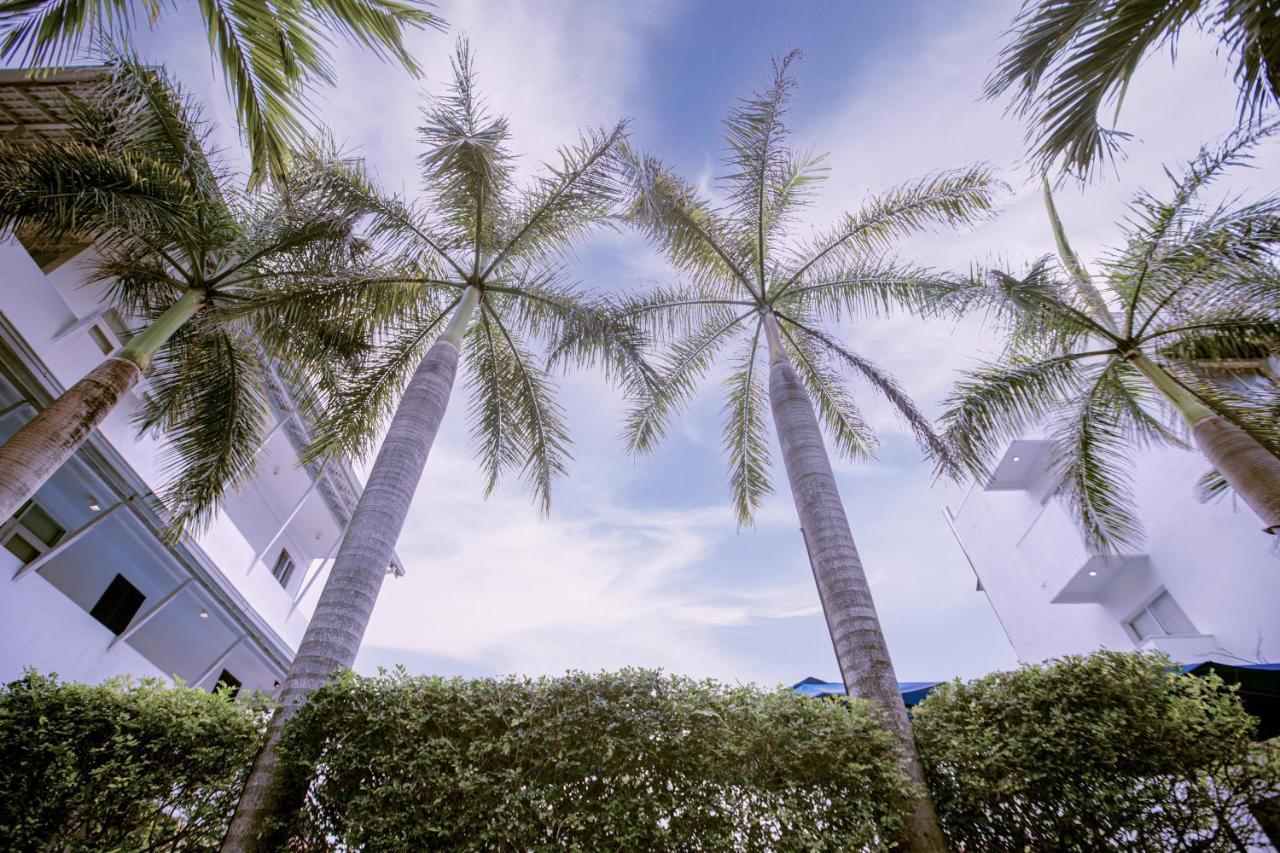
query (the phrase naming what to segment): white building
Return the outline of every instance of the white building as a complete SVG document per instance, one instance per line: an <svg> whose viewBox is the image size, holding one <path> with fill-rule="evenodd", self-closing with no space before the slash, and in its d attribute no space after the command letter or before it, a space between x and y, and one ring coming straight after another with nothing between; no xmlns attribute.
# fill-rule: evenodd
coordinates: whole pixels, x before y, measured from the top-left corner
<svg viewBox="0 0 1280 853"><path fill-rule="evenodd" d="M1276 538L1261 531L1261 523L1247 507L1229 497L1203 505L1195 499L1195 483L1210 467L1197 453L1173 448L1134 450L1135 495L1146 532L1145 546L1140 552L1118 556L1091 555L1065 505L1052 494L1048 441L1033 435L1010 445L987 484L975 484L955 511L945 510L952 528L1020 661L1026 662L1101 649L1163 651L1179 662L1214 660L1226 663L1280 662L1280 553Z"/></svg>
<svg viewBox="0 0 1280 853"><path fill-rule="evenodd" d="M114 675L174 678L211 690L219 681L270 692L284 679L361 488L348 465L332 463L322 469L300 467L299 452L307 443L307 427L281 388L272 389L272 425L259 452L257 475L227 501L207 533L170 546L162 539L167 518L155 494L165 482L163 435L138 436L132 422L145 388L145 379L17 516L0 522L0 678L9 681L30 667L76 681L97 682ZM9 435L120 345L129 325L102 300L107 289L100 283L85 286L84 264L92 246L26 247L14 238L0 244L0 441ZM64 92L79 86L93 72L64 72L30 81L16 72L0 72L0 133L58 133Z"/></svg>

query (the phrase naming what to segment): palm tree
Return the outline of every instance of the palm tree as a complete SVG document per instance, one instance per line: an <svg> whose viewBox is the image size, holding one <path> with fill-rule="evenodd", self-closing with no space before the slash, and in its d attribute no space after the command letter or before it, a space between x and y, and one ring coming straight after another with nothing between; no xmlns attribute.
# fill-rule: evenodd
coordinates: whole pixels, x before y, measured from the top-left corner
<svg viewBox="0 0 1280 853"><path fill-rule="evenodd" d="M252 195L236 194L230 174L206 156L198 107L164 75L123 56L109 66L104 81L73 109L73 125L66 139L0 141L0 230L21 230L55 242L69 235L95 243L88 267L126 316L144 318L146 326L0 446L0 518L10 518L75 451L145 373L150 373L150 390L141 414L141 427L162 427L170 438L172 480L165 496L175 518L172 532L209 520L224 489L248 476L264 425L267 351L284 338L260 323L262 298L285 282L312 276L350 258L354 224L362 211L329 189L343 165L315 160L277 188ZM308 361L359 343L350 335L325 337L296 323L290 331L291 358L274 366L290 380L303 380ZM292 312L302 320L305 305Z"/></svg>
<svg viewBox="0 0 1280 853"><path fill-rule="evenodd" d="M943 416L946 437L960 463L974 476L985 479L1002 447L1028 429L1046 424L1055 447L1055 475L1091 549L1113 550L1138 544L1143 530L1131 507L1130 446L1181 444L1185 434L1262 520L1268 533L1280 529L1280 434L1266 400L1251 401L1231 394L1197 374L1192 359L1228 359L1255 356L1260 344L1273 348L1280 339L1280 283L1272 259L1280 234L1280 200L1273 195L1249 204L1200 205L1199 195L1227 167L1245 161L1259 134L1235 133L1216 149L1203 148L1182 177L1174 179L1168 201L1140 192L1122 229L1122 244L1105 255L1100 278L1093 278L1069 246L1046 180L1043 191L1066 280L1043 258L1021 279L997 272L978 298L1011 332L1001 359L967 372L954 388Z"/></svg>
<svg viewBox="0 0 1280 853"><path fill-rule="evenodd" d="M219 64L250 152L254 184L268 175L281 180L288 171L292 148L304 147L310 90L316 79L332 85L336 78L329 51L336 33L417 75L420 68L404 42L406 29L443 28L445 23L433 13L433 0L295 0L291 2L245 2L241 0L205 0L198 4L214 60ZM58 65L76 57L85 41L125 39L134 25L138 10L152 29L171 5L160 0L91 0L75 4L59 0L0 0L0 60L31 66Z"/></svg>
<svg viewBox="0 0 1280 853"><path fill-rule="evenodd" d="M1084 176L1115 151L1128 134L1104 127L1098 114L1111 105L1117 116L1130 81L1143 59L1151 52L1167 46L1172 53L1184 28L1193 25L1219 40L1234 67L1241 121L1250 121L1280 101L1280 18L1269 0L1025 0L1011 26L996 68L986 83L986 96L994 98L1012 92L1011 110L1032 119L1026 134L1035 167L1047 173L1061 157L1064 168Z"/></svg>
<svg viewBox="0 0 1280 853"><path fill-rule="evenodd" d="M451 393L462 349L473 354L465 363L470 394L470 424L490 491L504 473L518 472L545 511L549 509L551 479L564 471L569 438L550 381L527 342L573 337L557 354L585 363L602 354L609 370L633 376L640 369L638 340L572 283L557 259L606 216L617 199L615 152L625 127L588 134L560 152L561 162L525 190L516 187L506 119L489 115L477 92L469 48L461 41L453 66L454 80L447 94L430 100L419 135L427 150L421 155L428 205L420 206L380 198L372 188L352 187L374 207L373 238L403 259L400 272L333 280L333 304L377 305L389 298L402 300L399 321L384 331L384 346L353 375L318 429L315 452L367 453L385 421L390 423L327 581L284 683L282 698L224 844L224 850L245 850L258 843L264 819L293 795L276 787L277 743L286 722L311 693L338 670L352 665ZM281 297L295 306L299 301L282 291Z"/></svg>
<svg viewBox="0 0 1280 853"><path fill-rule="evenodd" d="M744 525L770 489L763 355L768 351L768 401L844 683L850 694L875 702L902 748L904 767L918 787L907 843L911 850L942 849L943 842L921 772L897 682L824 445L820 421L840 454L857 459L872 456L875 440L845 384L846 372L861 378L897 408L928 454L945 456L945 449L895 380L867 358L842 344L822 323L903 306L922 311L943 300L953 285L941 277L891 259L886 253L895 240L935 224L959 227L990 210L998 186L985 167L937 173L874 197L812 241L787 240L789 227L824 173L823 156L789 149L784 115L794 80L789 70L795 53L775 63L772 87L740 103L726 119L728 173L719 181L726 201L719 207L700 197L695 188L650 156L630 156L631 220L659 245L687 282L621 300L621 315L670 344L655 382L644 385L626 426L631 449L646 452L661 438L674 411L686 403L727 344L736 343L724 386L725 443L730 463L730 484L737 516Z"/></svg>

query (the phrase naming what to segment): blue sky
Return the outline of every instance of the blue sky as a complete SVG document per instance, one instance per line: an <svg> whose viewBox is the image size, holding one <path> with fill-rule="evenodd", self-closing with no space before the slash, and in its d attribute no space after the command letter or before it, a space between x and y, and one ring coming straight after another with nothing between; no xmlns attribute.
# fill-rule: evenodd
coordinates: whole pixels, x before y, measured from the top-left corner
<svg viewBox="0 0 1280 853"><path fill-rule="evenodd" d="M796 144L831 152L831 176L809 215L809 224L820 228L870 192L936 169L988 159L1012 186L1000 218L969 233L927 236L903 244L903 256L939 267L967 268L972 260L1022 263L1052 248L1036 193L1020 163L1021 127L979 96L1004 28L1016 10L1015 0L875 2L606 2L485 0L441 4L452 33L418 35L411 40L428 73L422 81L349 50L339 50L340 86L319 93L316 106L339 140L366 156L390 189L417 192L415 125L420 92L444 81L453 38L465 31L475 48L480 81L494 109L509 114L523 169L532 170L581 127L632 118L634 139L698 182L709 183L721 154L720 119L735 101L766 81L770 59L797 48L804 52L791 120ZM838 674L782 472L754 530L736 531L728 505L714 374L656 454L629 459L617 439L623 410L615 394L594 376L576 373L561 380L562 400L574 429L575 463L557 488L552 518L543 520L513 484L485 502L465 433L465 402L460 388L436 444L399 548L409 576L386 583L357 667L404 664L411 670L446 674L537 673L647 665L698 676L773 684ZM958 504L965 487L935 483L913 444L883 404L860 396L884 443L878 463L836 466L839 482L901 680L972 676L1015 664L1011 649L942 518L942 506ZM1100 250L1133 190L1161 182L1160 164L1184 158L1231 126L1233 90L1206 44L1184 44L1175 70L1163 56L1149 62L1132 88L1122 125L1138 134L1120 171L1087 191L1062 195L1063 216L1086 258ZM835 332L893 373L933 413L955 371L998 345L975 321L941 325L894 319L842 325ZM577 267L585 283L608 290L641 287L671 278L660 258L634 234L595 237L581 251ZM142 43L202 95L234 144L225 100L194 27L175 22Z"/></svg>

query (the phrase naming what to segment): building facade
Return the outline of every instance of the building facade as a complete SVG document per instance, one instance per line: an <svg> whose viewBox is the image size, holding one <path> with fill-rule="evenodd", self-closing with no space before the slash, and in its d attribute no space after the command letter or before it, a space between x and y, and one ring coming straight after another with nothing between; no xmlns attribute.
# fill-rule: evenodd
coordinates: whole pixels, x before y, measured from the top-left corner
<svg viewBox="0 0 1280 853"><path fill-rule="evenodd" d="M283 385L270 387L271 424L258 451L255 477L226 499L214 522L201 535L170 544L163 535L168 519L156 494L166 481L164 435L138 433L133 419L147 390L145 377L74 456L15 516L0 523L0 678L11 681L29 667L76 681L97 682L115 675L175 679L210 690L220 683L271 693L284 679L361 489L348 463L303 466L299 460L310 426L292 405ZM0 243L0 441L5 439L128 338L132 323L105 302L106 284L86 282L92 245L45 246L11 237ZM14 71L0 75L0 134L57 133L66 93L85 82L85 71L29 79Z"/></svg>
<svg viewBox="0 0 1280 853"><path fill-rule="evenodd" d="M1032 435L1011 443L987 484L974 484L958 508L944 512L1020 661L1027 662L1098 650L1158 650L1181 662L1280 663L1280 545L1249 509L1229 496L1205 504L1196 500L1196 483L1210 466L1195 452L1169 447L1133 450L1135 497L1146 534L1144 548L1118 556L1090 553L1066 506L1054 494L1050 442L1043 436Z"/></svg>

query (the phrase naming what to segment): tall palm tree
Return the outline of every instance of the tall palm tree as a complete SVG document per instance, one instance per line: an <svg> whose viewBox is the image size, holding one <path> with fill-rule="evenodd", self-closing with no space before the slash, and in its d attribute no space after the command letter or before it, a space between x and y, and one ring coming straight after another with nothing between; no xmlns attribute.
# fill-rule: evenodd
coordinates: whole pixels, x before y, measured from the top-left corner
<svg viewBox="0 0 1280 853"><path fill-rule="evenodd" d="M1198 197L1227 167L1244 161L1258 134L1236 133L1218 147L1203 149L1173 186L1169 200L1138 193L1122 228L1122 243L1103 257L1100 277L1091 276L1069 245L1045 181L1044 194L1064 276L1045 258L1021 279L997 272L977 299L1010 331L1006 352L996 361L966 372L951 394L941 422L958 461L975 477L985 478L1007 442L1029 429L1046 424L1055 447L1055 476L1092 549L1113 550L1139 544L1143 530L1132 509L1130 446L1183 443L1185 434L1274 534L1280 527L1280 430L1267 406L1270 395L1251 401L1215 385L1195 371L1192 359L1230 359L1256 355L1260 343L1273 349L1280 340L1280 278L1272 260L1280 233L1280 198L1271 195L1257 202L1202 206Z"/></svg>
<svg viewBox="0 0 1280 853"><path fill-rule="evenodd" d="M338 307L401 300L399 321L385 331L382 349L353 375L317 432L316 452L368 452L387 419L387 430L327 581L284 683L281 702L236 813L223 849L244 851L259 843L265 817L293 794L276 788L277 742L287 720L328 677L353 663L452 390L461 351L472 353L465 363L470 394L470 424L490 491L504 473L518 472L546 512L552 478L565 469L568 433L550 381L529 344L572 336L574 343L557 353L585 363L603 354L608 369L631 376L641 369L639 340L570 281L558 258L606 216L618 198L615 152L625 127L590 133L560 151L561 162L525 189L516 186L506 119L489 115L478 95L468 46L459 43L451 89L430 101L420 133L427 203L423 206L381 199L371 187L352 187L374 208L373 239L403 259L399 271L334 281L329 299ZM297 306L290 293L280 297Z"/></svg>
<svg viewBox="0 0 1280 853"><path fill-rule="evenodd" d="M305 147L309 91L316 80L331 84L337 79L329 52L336 33L417 75L420 67L403 41L407 29L444 28L444 22L432 12L433 0L274 0L265 3L240 0L203 0L198 5L208 36L211 55L220 66L250 153L254 184L267 175L283 179L289 167L292 148ZM165 13L180 6L157 0L93 0L71 3L66 0L0 0L0 60L28 66L61 64L76 57L87 39L117 41L126 38L139 11L152 29Z"/></svg>
<svg viewBox="0 0 1280 853"><path fill-rule="evenodd" d="M1151 52L1167 46L1173 51L1184 28L1192 25L1217 39L1231 61L1239 93L1240 118L1245 122L1256 118L1265 110L1280 103L1280 19L1271 0L1025 0L1009 31L996 68L985 85L988 98L1011 93L1011 110L1032 120L1026 133L1034 164L1042 172L1058 164L1083 176L1115 152L1127 134L1105 127L1099 113L1111 106L1117 116L1129 83L1141 62Z"/></svg>
<svg viewBox="0 0 1280 853"><path fill-rule="evenodd" d="M622 315L670 344L655 381L643 386L626 428L632 450L649 451L662 436L673 413L686 403L727 344L736 344L725 383L724 438L730 462L730 484L738 519L746 524L769 489L770 456L764 414L767 398L844 683L850 694L876 703L903 749L903 766L919 787L907 839L910 850L942 849L943 841L923 780L905 710L865 574L852 537L823 440L821 422L840 454L857 459L873 455L875 439L848 391L845 373L859 377L896 407L929 455L946 451L897 382L867 358L844 345L823 323L901 306L922 311L944 300L952 285L940 276L891 259L886 253L895 240L933 225L960 226L990 211L998 185L985 167L938 173L878 195L812 240L788 240L789 227L824 173L823 156L789 149L784 116L794 81L789 69L795 53L776 63L771 87L736 106L725 121L728 171L719 182L726 202L716 206L651 156L630 156L631 220L662 248L685 282L621 301Z"/></svg>
<svg viewBox="0 0 1280 853"><path fill-rule="evenodd" d="M363 211L330 189L347 167L314 160L277 188L250 195L238 193L231 175L204 151L205 130L194 102L163 74L122 56L109 66L107 78L73 109L73 124L66 139L0 141L0 231L19 229L55 241L70 235L95 244L88 263L92 278L127 316L143 318L147 325L0 446L0 518L9 518L65 463L143 375L150 372L150 389L141 415L142 427L162 426L170 438L172 480L165 496L174 514L174 531L209 519L225 487L249 475L266 417L266 356L283 335L262 325L261 299L285 282L308 278L350 259L354 224ZM276 365L290 380L302 380L307 360L359 343L349 331L340 336L319 334L296 323L290 333L291 358ZM305 304L290 315L304 320Z"/></svg>

